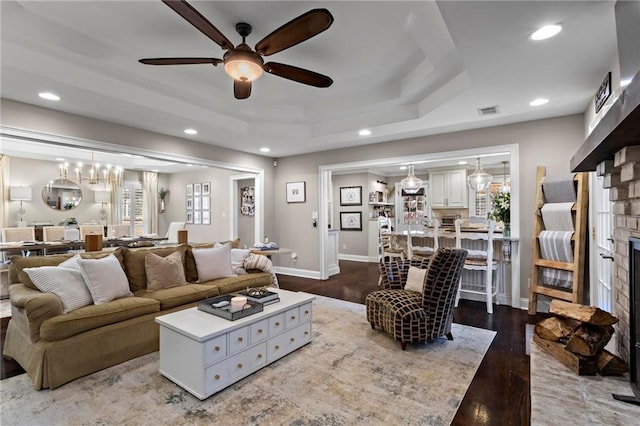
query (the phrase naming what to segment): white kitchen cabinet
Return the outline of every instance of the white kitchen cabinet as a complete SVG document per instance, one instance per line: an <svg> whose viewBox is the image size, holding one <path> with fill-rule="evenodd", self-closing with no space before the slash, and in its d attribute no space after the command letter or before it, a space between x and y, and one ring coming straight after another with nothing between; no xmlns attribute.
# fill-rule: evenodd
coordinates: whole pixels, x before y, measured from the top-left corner
<svg viewBox="0 0 640 426"><path fill-rule="evenodd" d="M466 169L452 169L450 170L433 171L429 173L429 183L431 195L431 208L468 208L468 191L466 179Z"/></svg>

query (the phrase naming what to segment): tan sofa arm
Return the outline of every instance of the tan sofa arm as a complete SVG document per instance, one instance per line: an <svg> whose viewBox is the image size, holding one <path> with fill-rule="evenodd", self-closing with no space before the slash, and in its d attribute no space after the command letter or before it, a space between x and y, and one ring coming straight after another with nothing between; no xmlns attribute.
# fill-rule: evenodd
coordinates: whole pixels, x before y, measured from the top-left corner
<svg viewBox="0 0 640 426"><path fill-rule="evenodd" d="M12 309L12 319L15 319L23 330L28 333L32 342L37 342L40 338L40 328L42 323L47 319L63 314L63 307L61 301L56 295L49 293L43 293L37 290L30 289L22 284L12 284L9 290L11 303L18 310Z"/></svg>

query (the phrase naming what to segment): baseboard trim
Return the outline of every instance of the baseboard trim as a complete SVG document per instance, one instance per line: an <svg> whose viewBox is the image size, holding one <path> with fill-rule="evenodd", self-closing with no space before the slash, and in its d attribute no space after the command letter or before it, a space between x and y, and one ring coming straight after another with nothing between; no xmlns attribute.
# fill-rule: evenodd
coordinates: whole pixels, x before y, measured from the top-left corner
<svg viewBox="0 0 640 426"><path fill-rule="evenodd" d="M274 272L277 274L299 277L303 278L307 278L320 280L320 271L306 270L286 267L274 266Z"/></svg>
<svg viewBox="0 0 640 426"><path fill-rule="evenodd" d="M368 256L355 255L343 254L339 254L338 257L339 260L351 261L369 263L367 262L372 262ZM377 259L376 261L373 262L377 262Z"/></svg>

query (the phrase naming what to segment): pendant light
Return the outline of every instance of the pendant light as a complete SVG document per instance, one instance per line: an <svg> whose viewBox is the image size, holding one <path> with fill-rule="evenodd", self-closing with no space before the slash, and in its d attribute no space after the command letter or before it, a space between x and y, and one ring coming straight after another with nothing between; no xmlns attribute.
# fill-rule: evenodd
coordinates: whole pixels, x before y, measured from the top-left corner
<svg viewBox="0 0 640 426"><path fill-rule="evenodd" d="M503 183L500 189L500 192L505 193L509 193L510 191L510 187L507 183L506 166L508 162L509 161L502 161L503 165Z"/></svg>
<svg viewBox="0 0 640 426"><path fill-rule="evenodd" d="M422 185L422 180L414 175L414 166L409 164L408 169L409 171L407 177L401 180L401 187L403 191L410 194L414 194L418 192Z"/></svg>
<svg viewBox="0 0 640 426"><path fill-rule="evenodd" d="M470 175L467 178L469 188L470 188L477 192L484 191L488 188L493 179L493 177L489 174L483 170L480 164L480 157L478 157L476 163L476 170Z"/></svg>

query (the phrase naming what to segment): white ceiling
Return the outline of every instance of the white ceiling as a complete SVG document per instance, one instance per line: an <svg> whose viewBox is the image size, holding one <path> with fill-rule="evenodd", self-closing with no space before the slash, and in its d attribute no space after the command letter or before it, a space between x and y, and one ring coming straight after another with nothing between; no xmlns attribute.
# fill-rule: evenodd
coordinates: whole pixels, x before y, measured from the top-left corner
<svg viewBox="0 0 640 426"><path fill-rule="evenodd" d="M195 1L189 2L235 43L241 42L233 26L242 20L254 26L247 43L252 46L280 25L315 7L327 7L336 19L331 28L316 37L265 59L302 67L330 76L335 82L329 89L318 89L266 74L254 83L250 99L235 100L231 80L220 66L200 65L158 67L139 64L139 58L194 56L222 58L224 51L160 1L1 1L1 95L5 98L261 155L258 148L269 147L273 158L445 132L518 122L583 112L617 55L613 1L381 1L285 2L263 1ZM537 27L552 23L563 24L563 31L553 39L535 43L527 38ZM38 99L37 92L51 90L63 98L58 103ZM498 115L481 117L476 109L498 105ZM551 99L548 104L533 109L528 103L539 96ZM182 131L189 126L198 130L198 136L186 136ZM372 136L358 136L359 128L371 128Z"/></svg>

